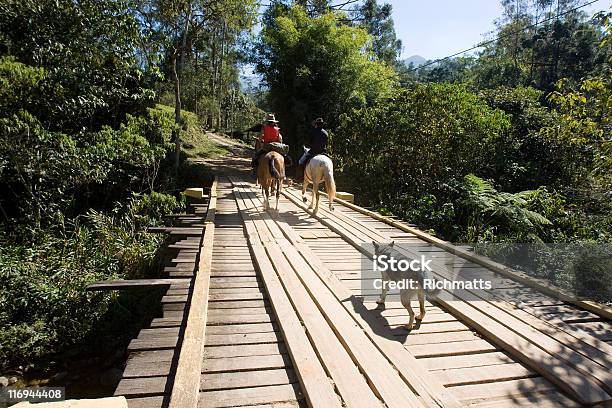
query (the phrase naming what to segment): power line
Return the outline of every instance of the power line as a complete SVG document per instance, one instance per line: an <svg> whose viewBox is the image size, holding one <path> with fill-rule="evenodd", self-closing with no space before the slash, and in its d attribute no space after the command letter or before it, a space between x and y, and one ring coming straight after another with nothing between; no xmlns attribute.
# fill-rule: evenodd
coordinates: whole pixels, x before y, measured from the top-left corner
<svg viewBox="0 0 612 408"><path fill-rule="evenodd" d="M480 48L504 38L517 34L526 30L537 26L544 23L557 19L562 16L570 13L590 5L599 1L600 0L593 0L589 2L549 18L536 23L531 24L526 26L521 29L516 30L506 34L498 36L494 39L485 41L478 44L472 47L442 58L431 61L413 68L407 72L412 72L417 70L440 62L463 54L470 51Z"/></svg>

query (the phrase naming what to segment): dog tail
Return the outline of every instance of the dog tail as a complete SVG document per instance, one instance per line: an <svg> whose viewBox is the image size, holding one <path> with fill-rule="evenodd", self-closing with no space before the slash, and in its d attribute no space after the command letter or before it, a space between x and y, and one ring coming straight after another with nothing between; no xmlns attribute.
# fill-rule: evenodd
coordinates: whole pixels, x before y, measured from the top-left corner
<svg viewBox="0 0 612 408"><path fill-rule="evenodd" d="M426 279L430 281L435 281L430 275L428 272L424 271L420 271L419 273L418 271L418 277L419 283L425 292L428 297L434 299L438 296L441 291L442 290L436 287L433 288L429 286L425 288L424 282Z"/></svg>

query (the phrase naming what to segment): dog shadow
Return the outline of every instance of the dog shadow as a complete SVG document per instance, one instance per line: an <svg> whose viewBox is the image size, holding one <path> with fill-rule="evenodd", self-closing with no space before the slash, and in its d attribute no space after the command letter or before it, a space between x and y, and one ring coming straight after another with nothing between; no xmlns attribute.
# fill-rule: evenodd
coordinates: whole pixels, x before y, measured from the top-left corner
<svg viewBox="0 0 612 408"><path fill-rule="evenodd" d="M421 328L422 320L415 320L415 323L412 329L407 329L404 325L396 327L390 327L390 322L381 314L386 310L386 306L382 304L373 309L368 309L365 304L362 297L352 296L349 299L355 312L359 314L363 321L365 321L376 335L404 344L412 331Z"/></svg>

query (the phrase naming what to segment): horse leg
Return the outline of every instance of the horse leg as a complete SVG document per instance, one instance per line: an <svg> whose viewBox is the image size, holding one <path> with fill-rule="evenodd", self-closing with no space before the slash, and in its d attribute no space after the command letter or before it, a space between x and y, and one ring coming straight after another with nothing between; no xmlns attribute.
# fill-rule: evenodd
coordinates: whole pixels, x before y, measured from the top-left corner
<svg viewBox="0 0 612 408"><path fill-rule="evenodd" d="M269 182L270 181L266 180L265 181L261 183L262 187L262 193L264 197L264 210L265 210L269 209Z"/></svg>
<svg viewBox="0 0 612 408"><path fill-rule="evenodd" d="M335 186L331 184L332 183L326 181L326 191L328 196L329 204L329 209L330 211L334 211L334 202L336 191ZM333 184L333 179L332 182Z"/></svg>
<svg viewBox="0 0 612 408"><path fill-rule="evenodd" d="M279 200L280 198L280 194L282 186L282 179L281 181L280 179L276 181L276 203L275 209L278 211Z"/></svg>
<svg viewBox="0 0 612 408"><path fill-rule="evenodd" d="M306 171L304 171L304 176L302 190L302 199L304 203L307 203L307 199L306 194L308 186L309 183L308 183L306 175Z"/></svg>
<svg viewBox="0 0 612 408"><path fill-rule="evenodd" d="M315 179L311 180L312 196L308 209L310 210L314 208L315 201L316 197L316 191L315 189L318 184Z"/></svg>
<svg viewBox="0 0 612 408"><path fill-rule="evenodd" d="M313 213L316 214L318 210L320 196L319 187L319 180L315 180L317 181L313 181L313 202L314 208Z"/></svg>

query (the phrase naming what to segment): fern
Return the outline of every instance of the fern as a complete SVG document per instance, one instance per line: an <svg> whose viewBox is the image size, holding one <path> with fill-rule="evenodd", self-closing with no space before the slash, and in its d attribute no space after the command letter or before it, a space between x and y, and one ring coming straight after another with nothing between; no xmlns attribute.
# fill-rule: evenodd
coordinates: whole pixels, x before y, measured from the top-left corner
<svg viewBox="0 0 612 408"><path fill-rule="evenodd" d="M468 234L473 241L481 238L482 234L492 229L512 236L530 241L539 241L537 232L545 226L553 225L546 217L539 213L528 209L528 198L531 193L527 191L514 194L497 191L490 182L474 175L470 174L465 176L461 186L464 196L461 203L468 212Z"/></svg>

